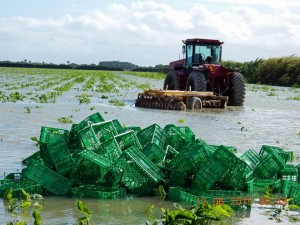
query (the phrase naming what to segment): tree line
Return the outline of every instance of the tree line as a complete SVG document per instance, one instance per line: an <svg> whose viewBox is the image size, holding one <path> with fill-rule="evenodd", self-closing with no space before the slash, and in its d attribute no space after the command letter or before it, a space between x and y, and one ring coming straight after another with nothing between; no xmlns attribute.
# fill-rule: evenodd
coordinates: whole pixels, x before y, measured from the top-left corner
<svg viewBox="0 0 300 225"><path fill-rule="evenodd" d="M222 65L228 68L238 68L245 78L247 83L258 84L273 85L277 86L300 87L300 57L293 55L292 56L264 59L257 59L253 61L244 62L228 61L223 61ZM108 70L121 71L128 70L146 72L157 72L168 73L168 65L158 64L160 65L145 67L141 67L128 62L112 61L101 61L98 65L94 64L86 65L88 64L76 64L67 62L67 64L39 63L35 63L25 60L20 62L0 61L0 67L16 67L39 68L68 69L97 70Z"/></svg>
<svg viewBox="0 0 300 225"><path fill-rule="evenodd" d="M274 58L264 59L255 59L257 60L247 62L223 61L222 65L228 68L239 68L240 72L244 75L247 83L280 86L295 87L300 88L300 57L294 55L290 55L292 56Z"/></svg>

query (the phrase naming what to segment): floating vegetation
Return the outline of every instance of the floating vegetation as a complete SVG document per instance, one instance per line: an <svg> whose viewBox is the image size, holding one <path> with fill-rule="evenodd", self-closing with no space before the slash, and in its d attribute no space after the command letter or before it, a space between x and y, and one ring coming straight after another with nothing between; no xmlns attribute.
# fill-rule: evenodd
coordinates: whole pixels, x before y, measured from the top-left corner
<svg viewBox="0 0 300 225"><path fill-rule="evenodd" d="M62 117L57 120L61 123L73 123L72 119L70 119L74 117L72 115L67 117Z"/></svg>
<svg viewBox="0 0 300 225"><path fill-rule="evenodd" d="M290 97L287 99L293 100L300 101L300 96L292 96L294 97Z"/></svg>
<svg viewBox="0 0 300 225"><path fill-rule="evenodd" d="M89 108L91 109L89 110L95 110L97 108L93 106Z"/></svg>
<svg viewBox="0 0 300 225"><path fill-rule="evenodd" d="M109 99L109 103L110 105L119 106L125 106L125 103L121 101L114 99L110 100Z"/></svg>
<svg viewBox="0 0 300 225"><path fill-rule="evenodd" d="M272 91L268 93L267 96L278 96L278 94Z"/></svg>
<svg viewBox="0 0 300 225"><path fill-rule="evenodd" d="M78 96L77 95L80 104L85 103L86 103L86 104L91 102L90 97L92 96L88 94L82 94Z"/></svg>
<svg viewBox="0 0 300 225"><path fill-rule="evenodd" d="M27 106L23 108L26 110L26 113L31 113L31 111L30 107Z"/></svg>

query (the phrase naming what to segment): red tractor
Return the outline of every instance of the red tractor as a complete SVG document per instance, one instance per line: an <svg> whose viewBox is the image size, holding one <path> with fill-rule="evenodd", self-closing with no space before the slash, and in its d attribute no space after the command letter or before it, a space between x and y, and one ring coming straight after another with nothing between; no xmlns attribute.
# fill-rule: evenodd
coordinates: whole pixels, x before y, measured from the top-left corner
<svg viewBox="0 0 300 225"><path fill-rule="evenodd" d="M164 82L164 90L200 91L212 91L215 95L224 96L228 96L228 101L227 105L232 106L241 106L244 104L245 94L245 81L243 75L238 71L226 68L221 65L222 44L224 43L218 40L194 38L196 39L188 39L183 42L182 52L185 56L184 58L170 63L169 66L169 71Z"/></svg>

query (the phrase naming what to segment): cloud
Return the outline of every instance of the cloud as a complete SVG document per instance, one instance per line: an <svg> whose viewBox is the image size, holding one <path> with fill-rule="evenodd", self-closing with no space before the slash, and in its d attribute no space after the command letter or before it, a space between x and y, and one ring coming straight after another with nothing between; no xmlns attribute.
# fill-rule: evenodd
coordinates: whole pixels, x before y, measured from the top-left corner
<svg viewBox="0 0 300 225"><path fill-rule="evenodd" d="M296 3L290 0L287 6L262 8L244 1L249 4L232 4L222 10L215 11L213 5L193 4L187 9L179 8L175 6L154 1L135 1L128 4L111 3L101 8L96 8L86 11L76 11L76 14L67 9L66 14L59 17L48 16L44 18L19 16L0 18L0 39L3 44L1 60L13 60L26 58L32 61L49 61L57 63L66 62L67 60L77 63L95 63L106 60L114 60L129 61L141 65L149 65L164 64L177 59L180 52L181 39L197 37L218 39L225 41L224 54L225 59L231 59L239 61L250 60L261 57L279 56L294 54L300 51L300 45L298 41L300 37L300 16L288 7ZM238 3L233 0L207 0L211 2ZM255 4L266 4L271 1L254 1ZM79 9L78 5L71 7Z"/></svg>

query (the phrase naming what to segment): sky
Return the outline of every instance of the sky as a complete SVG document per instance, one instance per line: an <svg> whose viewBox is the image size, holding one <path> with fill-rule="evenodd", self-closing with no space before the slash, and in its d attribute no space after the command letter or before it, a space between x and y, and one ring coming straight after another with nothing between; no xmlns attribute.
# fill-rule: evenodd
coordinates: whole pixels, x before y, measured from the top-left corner
<svg viewBox="0 0 300 225"><path fill-rule="evenodd" d="M97 64L101 61L117 61L130 62L140 66L154 66L160 64L167 64L181 57L182 40L190 38L202 38L217 39L224 42L223 49L223 60L232 60L241 62L254 60L258 58L283 57L293 55L300 55L300 0L164 0L159 1L153 0L112 0L108 1L100 0L25 0L0 0L0 61L23 61L57 63Z"/></svg>

